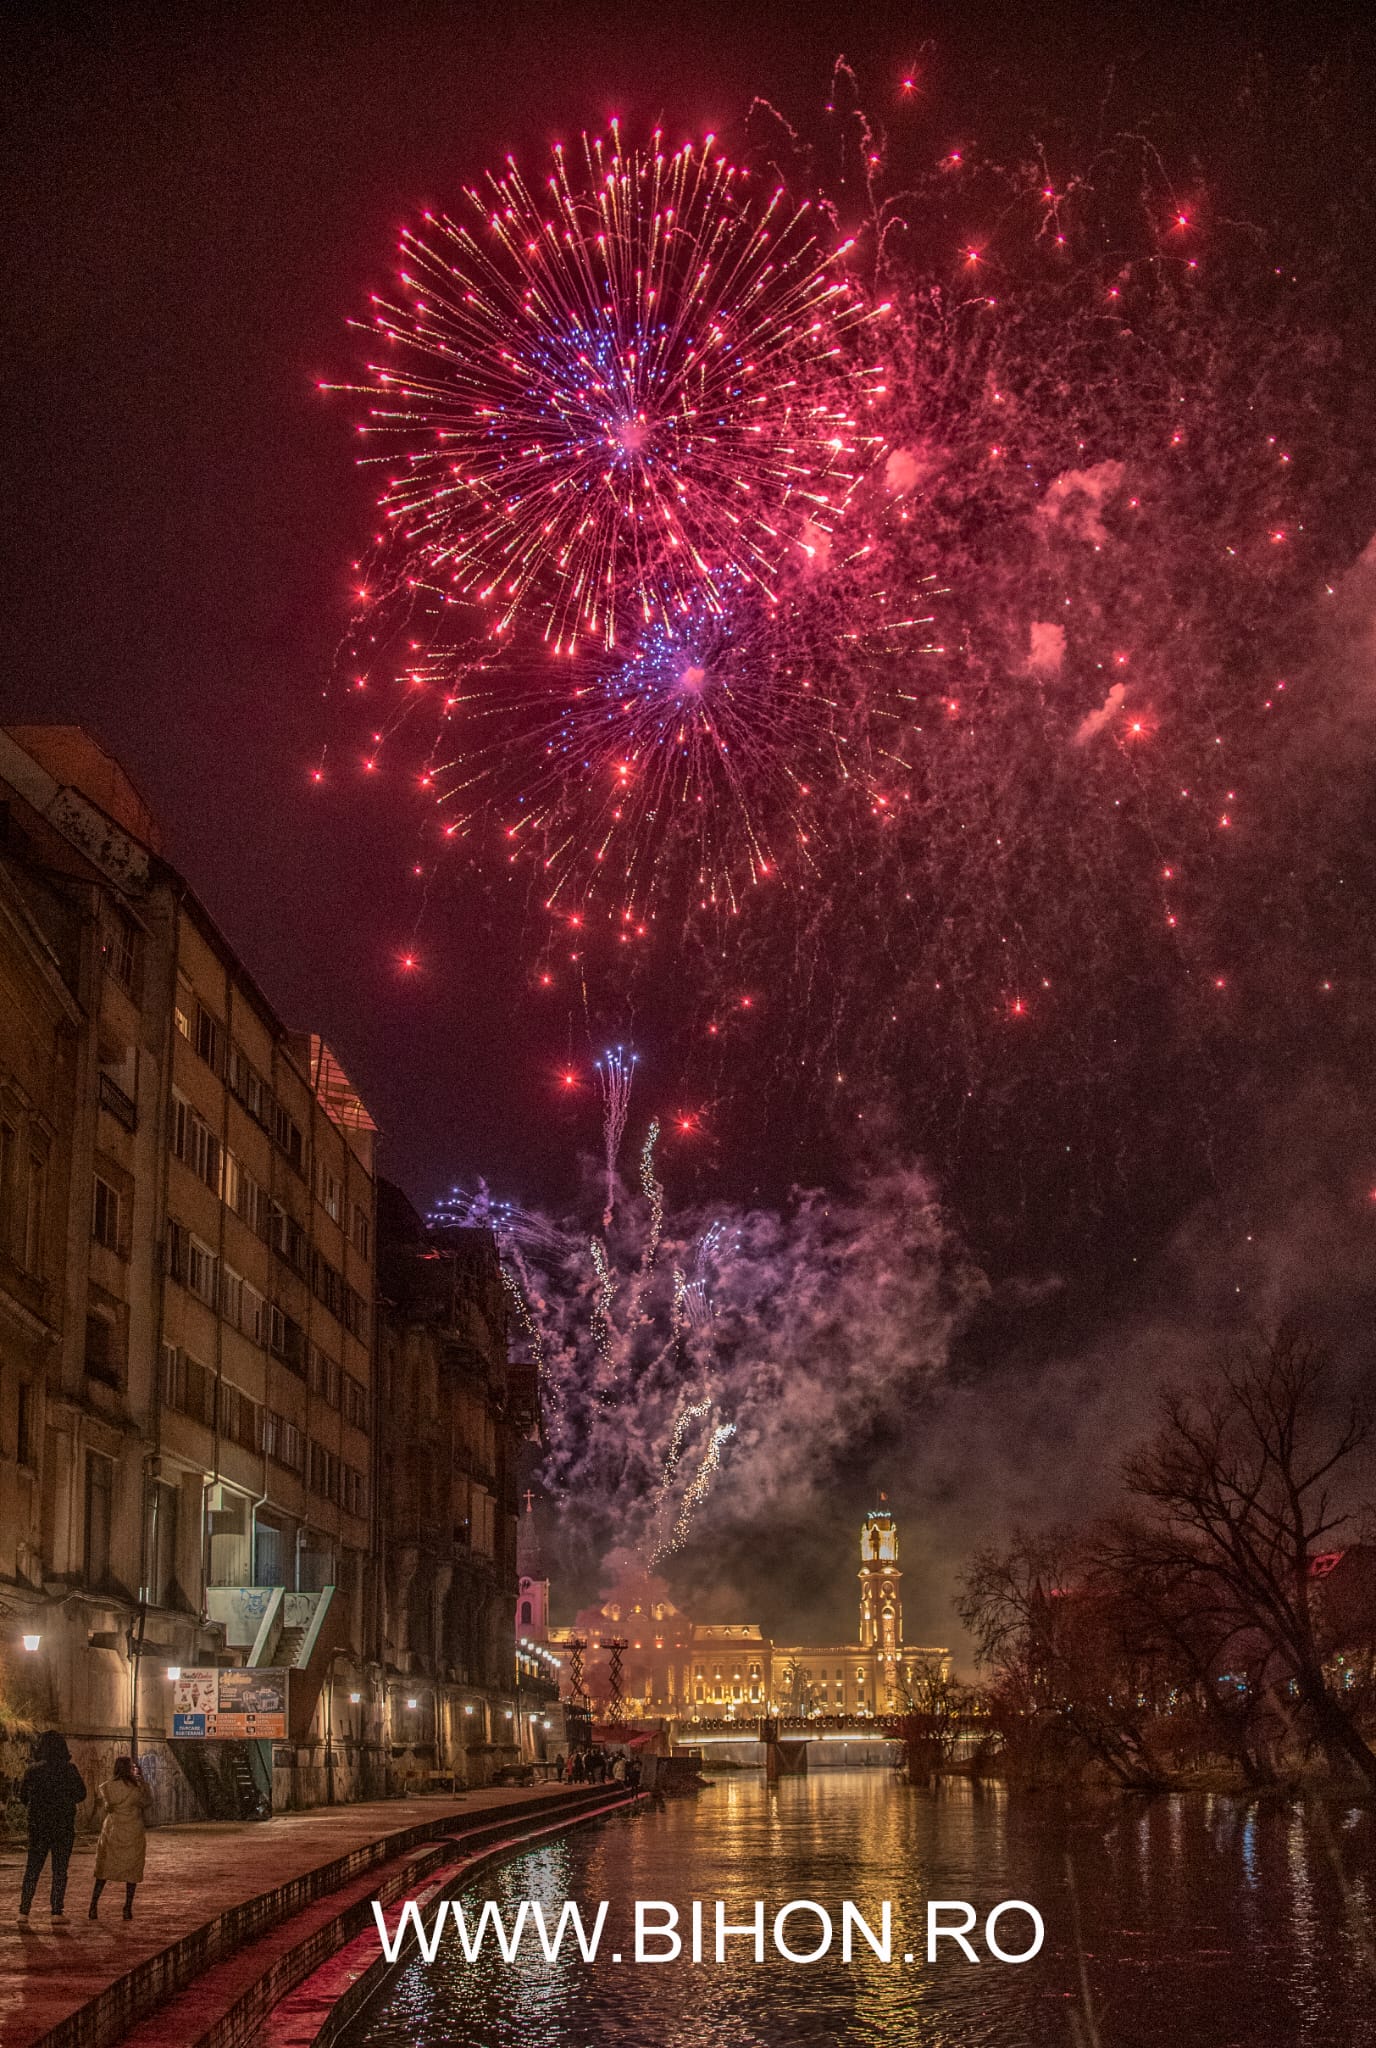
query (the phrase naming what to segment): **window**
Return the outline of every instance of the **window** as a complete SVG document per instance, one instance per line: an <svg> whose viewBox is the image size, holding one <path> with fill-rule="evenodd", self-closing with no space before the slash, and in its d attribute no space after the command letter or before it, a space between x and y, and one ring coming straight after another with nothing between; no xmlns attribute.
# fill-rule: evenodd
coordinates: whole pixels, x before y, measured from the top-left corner
<svg viewBox="0 0 1376 2048"><path fill-rule="evenodd" d="M345 1374L343 1386L343 1408L346 1422L357 1429L366 1430L368 1426L368 1399L367 1388L352 1375Z"/></svg>
<svg viewBox="0 0 1376 2048"><path fill-rule="evenodd" d="M317 1346L311 1343L308 1354L308 1382L313 1392L319 1395L331 1406L337 1408L341 1405L343 1377L340 1366Z"/></svg>
<svg viewBox="0 0 1376 2048"><path fill-rule="evenodd" d="M154 1481L148 1499L148 1525L145 1545L148 1579L143 1591L143 1597L150 1606L164 1608L182 1605L177 1580L177 1548L179 1493L176 1486L162 1481Z"/></svg>
<svg viewBox="0 0 1376 2048"><path fill-rule="evenodd" d="M15 1193L14 1180L19 1151L17 1130L14 1124L0 1119L0 1249L7 1253L11 1251L11 1232Z"/></svg>
<svg viewBox="0 0 1376 2048"><path fill-rule="evenodd" d="M254 1342L261 1345L265 1342L266 1320L266 1301L264 1296L245 1280L242 1284L239 1328Z"/></svg>
<svg viewBox="0 0 1376 2048"><path fill-rule="evenodd" d="M317 1297L336 1319L343 1320L344 1308L344 1284L342 1276L317 1250L312 1249L310 1256L311 1280L313 1290Z"/></svg>
<svg viewBox="0 0 1376 2048"><path fill-rule="evenodd" d="M332 1453L314 1439L309 1439L307 1454L307 1483L312 1491L332 1500L337 1500L339 1495L338 1462Z"/></svg>
<svg viewBox="0 0 1376 2048"><path fill-rule="evenodd" d="M254 1583L260 1586L284 1585L287 1550L287 1532L274 1524L255 1518L254 1531L255 1554L254 1563Z"/></svg>
<svg viewBox="0 0 1376 2048"><path fill-rule="evenodd" d="M243 1301L243 1281L240 1275L226 1264L221 1268L221 1284L220 1295L222 1316L236 1327L240 1325Z"/></svg>
<svg viewBox="0 0 1376 2048"><path fill-rule="evenodd" d="M345 1468L346 1478L346 1496L343 1504L350 1513L361 1518L366 1515L366 1491L363 1474L352 1468Z"/></svg>
<svg viewBox="0 0 1376 2048"><path fill-rule="evenodd" d="M34 1424L34 1394L32 1384L26 1380L20 1380L17 1385L17 1402L15 1456L19 1465L31 1468L36 1465L36 1432Z"/></svg>
<svg viewBox="0 0 1376 2048"><path fill-rule="evenodd" d="M221 1071L223 1044L223 1028L215 1017L202 1005L198 1003L196 1011L196 1027L195 1046L198 1056L218 1075Z"/></svg>
<svg viewBox="0 0 1376 2048"><path fill-rule="evenodd" d="M275 1303L269 1306L269 1349L297 1375L304 1378L306 1371L306 1351L305 1334L301 1325L283 1311Z"/></svg>
<svg viewBox="0 0 1376 2048"><path fill-rule="evenodd" d="M213 1307L216 1303L218 1259L216 1253L195 1235L187 1234L187 1260L184 1284L206 1304Z"/></svg>
<svg viewBox="0 0 1376 2048"><path fill-rule="evenodd" d="M177 1157L187 1164L200 1180L218 1195L222 1187L222 1149L218 1138L206 1122L187 1100L174 1092L172 1112L172 1150Z"/></svg>
<svg viewBox="0 0 1376 2048"><path fill-rule="evenodd" d="M317 1197L331 1219L337 1223L341 1222L344 1204L343 1185L337 1176L317 1160L315 1175Z"/></svg>
<svg viewBox="0 0 1376 2048"><path fill-rule="evenodd" d="M528 1599L521 1602L520 1621L522 1626L532 1626L532 1603Z"/></svg>
<svg viewBox="0 0 1376 2048"><path fill-rule="evenodd" d="M47 1185L47 1167L45 1158L37 1153L31 1153L28 1160L25 1195L23 1263L26 1271L37 1279L43 1276L43 1239Z"/></svg>
<svg viewBox="0 0 1376 2048"><path fill-rule="evenodd" d="M121 1252L121 1205L118 1191L98 1173L94 1179L92 1235L95 1240L108 1249L117 1253Z"/></svg>
<svg viewBox="0 0 1376 2048"><path fill-rule="evenodd" d="M240 1046L231 1044L227 1066L227 1080L231 1091L253 1118L262 1125L266 1120L266 1092L262 1078L253 1067Z"/></svg>
<svg viewBox="0 0 1376 2048"><path fill-rule="evenodd" d="M351 1239L356 1250L366 1261L370 1255L370 1218L367 1210L354 1202L351 1209Z"/></svg>
<svg viewBox="0 0 1376 2048"><path fill-rule="evenodd" d="M298 1591L319 1591L336 1582L334 1553L328 1546L328 1540L308 1530L297 1557L297 1571Z"/></svg>
<svg viewBox="0 0 1376 2048"><path fill-rule="evenodd" d="M86 1455L83 1575L88 1586L99 1591L108 1585L111 1574L111 1535L113 1515L114 1460L89 1449Z"/></svg>
<svg viewBox="0 0 1376 2048"><path fill-rule="evenodd" d="M176 1347L165 1343L162 1353L162 1398L165 1405L209 1427L213 1426L214 1404L214 1378L208 1369Z"/></svg>
<svg viewBox="0 0 1376 2048"><path fill-rule="evenodd" d="M191 1020L194 1010L194 999L189 983L179 975L174 1004L174 1025L177 1032L189 1042L193 1034Z"/></svg>
<svg viewBox="0 0 1376 2048"><path fill-rule="evenodd" d="M367 1323L367 1306L362 1297L351 1287L346 1285L343 1291L343 1309L342 1320L346 1328L351 1334L364 1343L368 1342Z"/></svg>
<svg viewBox="0 0 1376 2048"><path fill-rule="evenodd" d="M103 949L105 969L131 994L135 989L139 959L139 928L131 916L120 907L111 910L106 929Z"/></svg>
<svg viewBox="0 0 1376 2048"><path fill-rule="evenodd" d="M117 1387L121 1382L123 1369L123 1332L120 1310L117 1304L102 1300L89 1303L86 1317L85 1368L88 1377Z"/></svg>
<svg viewBox="0 0 1376 2048"><path fill-rule="evenodd" d="M272 1134L274 1141L298 1172L302 1170L304 1158L304 1141L300 1127L281 1103L274 1103L272 1107Z"/></svg>
<svg viewBox="0 0 1376 2048"><path fill-rule="evenodd" d="M258 1404L230 1382L222 1380L219 1387L218 1427L221 1437L251 1451L258 1451L259 1444Z"/></svg>
<svg viewBox="0 0 1376 2048"><path fill-rule="evenodd" d="M263 1240L267 1241L270 1227L272 1208L266 1193L234 1153L226 1149L223 1155L222 1191L225 1203Z"/></svg>
<svg viewBox="0 0 1376 2048"><path fill-rule="evenodd" d="M297 1272L304 1272L307 1258L307 1235L297 1220L279 1204L273 1203L270 1207L269 1241L276 1252Z"/></svg>

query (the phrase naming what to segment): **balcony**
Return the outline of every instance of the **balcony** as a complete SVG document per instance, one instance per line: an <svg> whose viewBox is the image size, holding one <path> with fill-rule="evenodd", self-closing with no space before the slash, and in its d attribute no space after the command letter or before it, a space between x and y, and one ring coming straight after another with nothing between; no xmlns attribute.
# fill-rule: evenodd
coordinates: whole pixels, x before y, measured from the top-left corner
<svg viewBox="0 0 1376 2048"><path fill-rule="evenodd" d="M127 1132L134 1133L137 1123L137 1110L134 1102L107 1072L100 1071L98 1085L98 1099L101 1106L106 1109Z"/></svg>

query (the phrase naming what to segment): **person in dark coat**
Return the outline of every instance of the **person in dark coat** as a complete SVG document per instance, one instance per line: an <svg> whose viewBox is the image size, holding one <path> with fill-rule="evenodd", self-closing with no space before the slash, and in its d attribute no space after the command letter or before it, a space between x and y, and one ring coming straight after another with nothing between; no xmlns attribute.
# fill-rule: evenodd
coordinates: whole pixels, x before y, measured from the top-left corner
<svg viewBox="0 0 1376 2048"><path fill-rule="evenodd" d="M34 1761L22 1779L18 1796L27 1809L28 1855L21 1888L20 1923L26 1922L45 1862L51 1857L51 1911L53 1920L65 1920L64 1904L69 1862L74 1842L76 1809L86 1798L86 1785L71 1759L65 1737L50 1729L38 1739Z"/></svg>

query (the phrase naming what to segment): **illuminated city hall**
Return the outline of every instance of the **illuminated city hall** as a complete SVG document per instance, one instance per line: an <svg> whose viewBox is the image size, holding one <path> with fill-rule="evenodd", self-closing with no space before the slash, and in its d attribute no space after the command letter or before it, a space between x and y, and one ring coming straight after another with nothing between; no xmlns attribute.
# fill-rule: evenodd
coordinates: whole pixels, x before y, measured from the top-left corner
<svg viewBox="0 0 1376 2048"><path fill-rule="evenodd" d="M571 1626L553 1626L548 1619L549 1588L537 1539L533 1496L527 1494L522 1524L517 1636L555 1649L569 1678L570 1649L583 1643L583 1684L597 1705L613 1697L612 1662L620 1644L620 1692L627 1714L684 1721L754 1720L763 1715L864 1717L902 1711L916 1675L950 1668L945 1647L906 1645L903 1634L898 1528L886 1501L866 1514L859 1531L859 1628L855 1641L816 1645L773 1642L754 1621L695 1622L670 1599L665 1582L627 1561L598 1605L579 1612Z"/></svg>

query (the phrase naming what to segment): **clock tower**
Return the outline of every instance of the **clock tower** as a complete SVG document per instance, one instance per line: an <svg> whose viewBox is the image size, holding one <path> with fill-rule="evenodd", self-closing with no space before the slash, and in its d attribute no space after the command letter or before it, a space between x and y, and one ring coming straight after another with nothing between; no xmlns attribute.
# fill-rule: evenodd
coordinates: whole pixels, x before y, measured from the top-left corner
<svg viewBox="0 0 1376 2048"><path fill-rule="evenodd" d="M883 1702L898 1698L903 1636L896 1522L887 1505L887 1496L881 1493L879 1507L869 1510L862 1523L860 1535L860 1644L876 1654L876 1696Z"/></svg>

